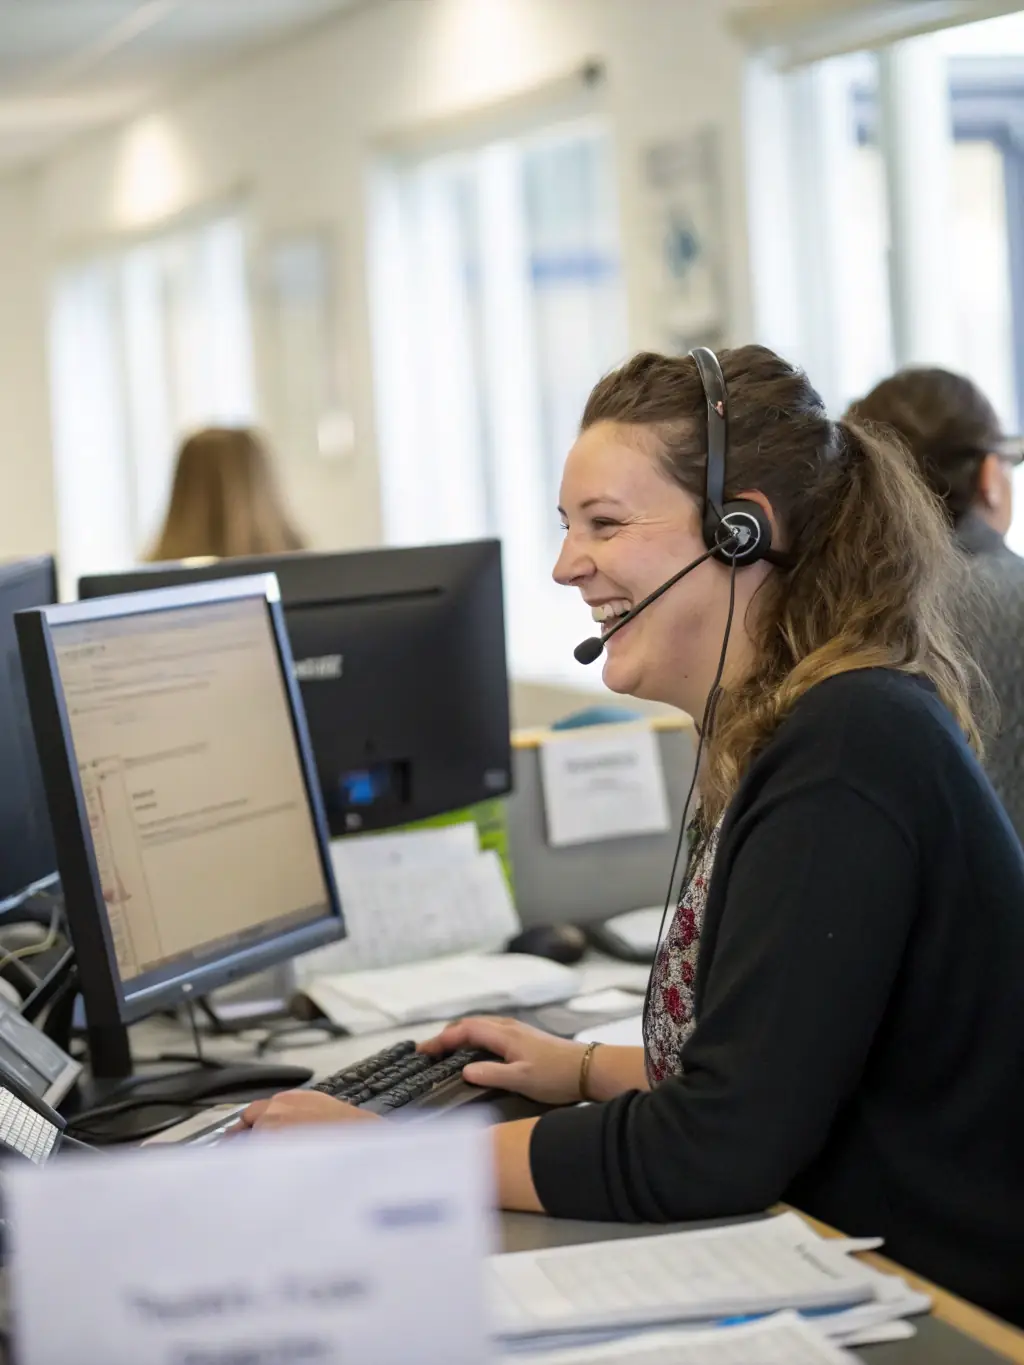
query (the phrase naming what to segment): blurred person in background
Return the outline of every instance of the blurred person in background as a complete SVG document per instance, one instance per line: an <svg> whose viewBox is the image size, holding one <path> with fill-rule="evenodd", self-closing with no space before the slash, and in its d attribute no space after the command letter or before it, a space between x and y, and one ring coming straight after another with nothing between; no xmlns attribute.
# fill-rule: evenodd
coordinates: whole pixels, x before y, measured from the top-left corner
<svg viewBox="0 0 1024 1365"><path fill-rule="evenodd" d="M907 368L884 380L850 409L851 420L892 428L909 448L928 484L942 501L961 550L966 553L985 592L987 607L978 617L964 623L967 642L995 691L1000 710L999 729L987 749L987 767L992 781L1023 843L1024 839L1024 561L1004 543L1013 515L1012 470L1024 461L1024 442L1006 436L992 404L971 380L942 368Z"/></svg>
<svg viewBox="0 0 1024 1365"><path fill-rule="evenodd" d="M225 558L303 550L303 542L286 510L265 445L253 431L245 428L206 428L186 439L178 453L170 502L162 530L147 558L151 561L179 560L195 557Z"/></svg>

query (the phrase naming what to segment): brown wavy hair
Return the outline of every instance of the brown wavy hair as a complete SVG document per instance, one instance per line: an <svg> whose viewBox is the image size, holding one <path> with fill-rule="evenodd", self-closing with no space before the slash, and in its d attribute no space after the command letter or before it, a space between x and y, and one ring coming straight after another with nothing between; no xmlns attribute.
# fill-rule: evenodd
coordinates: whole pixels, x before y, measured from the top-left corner
<svg viewBox="0 0 1024 1365"><path fill-rule="evenodd" d="M171 497L163 528L147 558L158 561L210 556L220 558L279 553L303 549L303 541L292 522L281 498L267 449L255 432L245 428L206 428L184 441L177 458Z"/></svg>
<svg viewBox="0 0 1024 1365"><path fill-rule="evenodd" d="M727 500L757 490L769 500L793 566L771 571L758 593L751 622L756 661L750 675L718 696L701 785L703 822L715 824L751 763L799 699L813 686L829 677L867 667L886 667L928 678L975 748L982 749L975 712L986 696L985 682L963 648L956 624L968 586L938 499L924 483L905 448L847 421L832 422L805 374L764 347L748 346L719 353L728 395ZM706 403L694 360L642 352L600 381L590 395L581 424L583 430L603 420L643 429L653 437L668 474L701 505L704 493L707 445Z"/></svg>

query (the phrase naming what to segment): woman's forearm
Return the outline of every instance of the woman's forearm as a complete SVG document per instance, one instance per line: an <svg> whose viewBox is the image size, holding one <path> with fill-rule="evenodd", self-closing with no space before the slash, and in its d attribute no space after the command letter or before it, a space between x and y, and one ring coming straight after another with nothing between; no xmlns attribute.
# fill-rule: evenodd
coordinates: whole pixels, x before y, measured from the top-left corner
<svg viewBox="0 0 1024 1365"><path fill-rule="evenodd" d="M492 1130L494 1149L498 1205L504 1209L537 1212L544 1212L535 1187L530 1166L530 1144L534 1127L539 1120L533 1118L497 1124ZM608 1100L628 1090L648 1089L642 1048L620 1047L601 1045L593 1053L587 1077L587 1097L594 1102Z"/></svg>
<svg viewBox="0 0 1024 1365"><path fill-rule="evenodd" d="M645 1090L649 1088L644 1065L644 1049L639 1047L606 1046L602 1044L596 1048L591 1060L586 1087L588 1099L595 1101L609 1100L628 1090Z"/></svg>

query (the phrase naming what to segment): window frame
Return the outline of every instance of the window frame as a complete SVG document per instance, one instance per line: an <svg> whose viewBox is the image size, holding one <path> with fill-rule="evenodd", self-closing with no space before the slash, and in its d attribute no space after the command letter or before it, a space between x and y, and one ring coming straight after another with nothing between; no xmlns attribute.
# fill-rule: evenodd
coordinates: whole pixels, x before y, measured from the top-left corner
<svg viewBox="0 0 1024 1365"><path fill-rule="evenodd" d="M1007 66L993 73L990 58L950 58L950 96L954 142L989 141L998 148L1003 158L1011 296L1011 313L1014 349L1013 368L1018 412L1024 415L1024 62L1014 62L1015 70ZM860 86L853 94L853 114L856 138L860 145L878 143L880 114L875 92Z"/></svg>

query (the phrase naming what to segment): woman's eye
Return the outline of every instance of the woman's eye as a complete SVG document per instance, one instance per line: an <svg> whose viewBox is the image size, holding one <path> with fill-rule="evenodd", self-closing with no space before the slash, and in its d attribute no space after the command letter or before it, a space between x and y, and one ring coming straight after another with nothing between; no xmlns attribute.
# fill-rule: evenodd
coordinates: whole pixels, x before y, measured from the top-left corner
<svg viewBox="0 0 1024 1365"><path fill-rule="evenodd" d="M592 524L595 530L602 530L614 528L622 524L612 519L602 518L594 518Z"/></svg>

